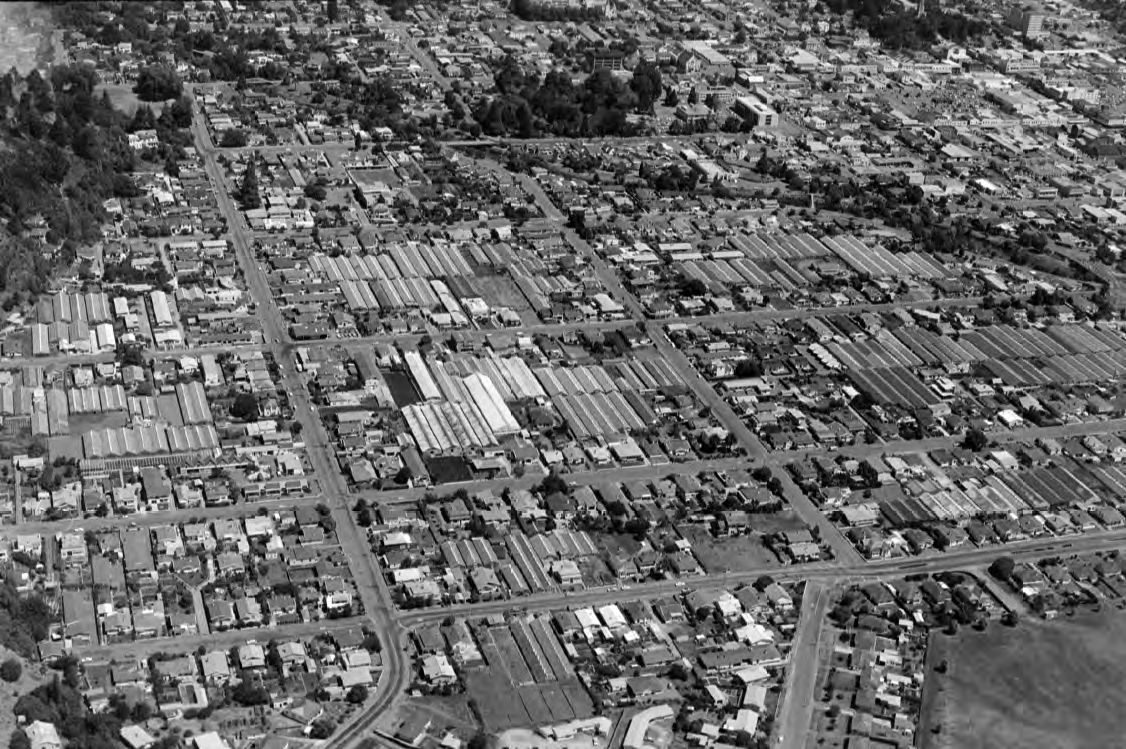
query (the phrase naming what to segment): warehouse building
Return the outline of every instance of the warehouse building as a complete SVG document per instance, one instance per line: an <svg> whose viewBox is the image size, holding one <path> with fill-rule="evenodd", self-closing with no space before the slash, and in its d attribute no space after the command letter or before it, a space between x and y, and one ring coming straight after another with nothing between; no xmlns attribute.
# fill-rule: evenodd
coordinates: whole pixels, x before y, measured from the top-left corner
<svg viewBox="0 0 1126 749"><path fill-rule="evenodd" d="M157 290L150 293L153 315L153 325L157 328L167 328L175 326L168 297L163 291Z"/></svg>
<svg viewBox="0 0 1126 749"><path fill-rule="evenodd" d="M184 424L194 424L211 423L212 415L208 406L203 385L198 380L186 383L181 383L176 386L176 391Z"/></svg>

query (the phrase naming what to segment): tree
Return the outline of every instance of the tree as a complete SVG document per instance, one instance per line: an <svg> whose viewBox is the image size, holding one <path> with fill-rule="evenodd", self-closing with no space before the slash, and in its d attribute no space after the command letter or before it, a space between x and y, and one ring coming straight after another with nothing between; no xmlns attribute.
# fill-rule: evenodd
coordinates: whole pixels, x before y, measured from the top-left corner
<svg viewBox="0 0 1126 749"><path fill-rule="evenodd" d="M637 108L642 111L649 111L663 89L660 69L654 62L642 61L634 69L630 87L637 97Z"/></svg>
<svg viewBox="0 0 1126 749"><path fill-rule="evenodd" d="M183 93L183 84L172 68L162 65L154 65L142 69L133 90L136 95L143 101L149 102L164 101L177 98Z"/></svg>
<svg viewBox="0 0 1126 749"><path fill-rule="evenodd" d="M551 471L543 480L538 488L539 492L545 496L558 493L567 494L569 489L567 482L556 471Z"/></svg>
<svg viewBox="0 0 1126 749"><path fill-rule="evenodd" d="M239 682L236 686L231 689L230 698L239 705L246 706L264 705L269 703L270 699L269 692L264 688L253 683L249 677Z"/></svg>
<svg viewBox="0 0 1126 749"><path fill-rule="evenodd" d="M482 732L478 732L467 742L467 749L488 749L489 743L488 735Z"/></svg>
<svg viewBox="0 0 1126 749"><path fill-rule="evenodd" d="M14 728L9 741L9 749L31 749L31 744L29 738L21 728Z"/></svg>
<svg viewBox="0 0 1126 749"><path fill-rule="evenodd" d="M335 730L336 726L335 722L330 718L326 716L316 719L312 724L309 735L312 739L326 739L330 737Z"/></svg>
<svg viewBox="0 0 1126 749"><path fill-rule="evenodd" d="M1000 580L1008 580L1015 570L1016 564L1014 559L1009 556L998 557L990 566L989 571L991 575Z"/></svg>
<svg viewBox="0 0 1126 749"><path fill-rule="evenodd" d="M979 452L988 446L989 441L987 436L984 431L979 428L971 428L966 433L962 446L974 452Z"/></svg>
<svg viewBox="0 0 1126 749"><path fill-rule="evenodd" d="M226 148L238 148L247 146L247 139L245 133L239 130L233 128L225 131L220 140L220 146Z"/></svg>
<svg viewBox="0 0 1126 749"><path fill-rule="evenodd" d="M749 359L743 359L736 364L735 371L736 378L758 377L763 375L763 370L760 361Z"/></svg>
<svg viewBox="0 0 1126 749"><path fill-rule="evenodd" d="M414 476L413 472L408 466L404 464L395 475L394 480L397 484L405 486L413 480Z"/></svg>
<svg viewBox="0 0 1126 749"><path fill-rule="evenodd" d="M10 658L4 661L0 666L0 679L6 682L10 683L18 681L22 674L22 664L16 659Z"/></svg>
<svg viewBox="0 0 1126 749"><path fill-rule="evenodd" d="M230 414L234 417L244 421L251 422L257 421L259 414L259 408L257 400L255 396L249 393L240 393L234 400L230 408Z"/></svg>
<svg viewBox="0 0 1126 749"><path fill-rule="evenodd" d="M367 687L360 684L356 684L347 693L346 698L349 703L360 705L367 701L369 695L369 691Z"/></svg>
<svg viewBox="0 0 1126 749"><path fill-rule="evenodd" d="M706 283L698 278L687 278L681 285L682 292L688 296L695 297L705 295L708 291Z"/></svg>
<svg viewBox="0 0 1126 749"><path fill-rule="evenodd" d="M237 191L236 196L244 209L255 209L261 206L261 199L259 189L259 184L256 171L256 161L252 158L247 165L242 181Z"/></svg>

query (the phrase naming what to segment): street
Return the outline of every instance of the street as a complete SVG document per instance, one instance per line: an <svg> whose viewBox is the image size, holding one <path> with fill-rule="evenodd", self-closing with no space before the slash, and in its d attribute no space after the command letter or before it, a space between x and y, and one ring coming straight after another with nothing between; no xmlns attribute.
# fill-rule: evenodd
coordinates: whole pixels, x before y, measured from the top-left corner
<svg viewBox="0 0 1126 749"><path fill-rule="evenodd" d="M815 691L818 668L822 627L827 609L832 600L833 589L818 581L812 580L806 583L798 625L791 648L786 670L783 698L775 723L775 735L779 737L779 746L783 749L802 749L816 699Z"/></svg>
<svg viewBox="0 0 1126 749"><path fill-rule="evenodd" d="M623 589L616 585L569 592L553 591L516 598L406 611L397 610L364 530L357 525L351 506L359 497L387 504L414 504L433 488L351 492L338 466L332 442L296 368L295 345L253 247L254 237L236 203L198 107L191 128L247 286L264 339L262 346L187 347L161 352L170 355L269 350L281 368L281 387L288 392L320 490L303 496L221 507L204 507L118 517L75 519L67 524L36 522L0 527L0 536L65 530L96 531L129 523L140 527L237 516L323 502L329 507L364 610L363 618L310 622L259 629L209 632L199 591L193 590L200 635L77 648L81 658L141 659L158 651L233 645L255 639L302 637L360 624L380 634L384 669L366 704L325 743L347 749L387 728L413 673L407 636L411 627L437 623L451 616L473 616L585 606L622 601ZM663 358L716 422L731 434L745 456L566 473L562 476L573 485L621 483L667 476L768 466L779 480L786 503L832 552L832 560L791 566L772 565L676 580L652 580L631 585L630 597L671 596L698 589L734 588L768 575L781 582L806 581L801 614L792 645L775 735L784 749L801 749L813 709L822 624L835 590L848 583L960 569L981 569L1002 554L1024 559L1116 549L1126 543L1126 529L1030 540L1002 546L960 548L921 557L867 561L791 479L785 465L812 455L853 457L932 450L955 445L962 435L804 451L768 452L759 438L666 334L666 325L740 324L892 309L974 305L979 297L845 307L747 310L704 317L676 317L645 327L654 347L637 351L638 356ZM587 262L604 289L624 305L632 319L554 324L532 324L504 330L508 334L559 334L570 331L607 331L633 326L647 319L643 308L600 254L564 223L566 217L533 178L517 174L520 183L579 256ZM1048 427L1028 427L989 435L999 442L1126 431L1126 418ZM438 488L441 492L530 488L541 481L543 476L526 476L472 481ZM358 348L421 339L422 335L379 334L355 338L304 342L300 346ZM33 360L46 366L111 361L113 353L80 356L48 356ZM425 51L408 41L410 53L445 89L449 86ZM466 337L483 339L497 331L469 330ZM485 168L501 168L487 158L474 159ZM317 149L321 146L296 146L284 150Z"/></svg>
<svg viewBox="0 0 1126 749"><path fill-rule="evenodd" d="M392 603L383 578L376 568L364 532L357 526L349 504L347 487L337 467L325 429L309 398L307 389L298 376L284 319L275 303L264 272L254 256L251 235L231 197L230 190L216 161L216 150L207 132L202 113L197 106L193 116L193 132L209 178L216 189L216 199L230 229L229 235L256 305L266 342L281 369L284 389L290 393L295 417L303 425L302 436L315 473L325 489L327 502L331 506L342 550L348 559L367 621L375 632L380 634L383 647L383 671L364 709L358 711L352 719L355 724L363 723L368 716L381 714L402 692L409 677L409 669L401 645L401 630L392 614ZM343 726L338 736L347 735L348 726Z"/></svg>

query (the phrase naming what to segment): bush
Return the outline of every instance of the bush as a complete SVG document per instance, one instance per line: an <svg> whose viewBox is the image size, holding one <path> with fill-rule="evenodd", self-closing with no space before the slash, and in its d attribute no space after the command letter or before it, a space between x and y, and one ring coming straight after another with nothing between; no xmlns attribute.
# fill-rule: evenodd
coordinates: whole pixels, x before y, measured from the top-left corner
<svg viewBox="0 0 1126 749"><path fill-rule="evenodd" d="M311 727L309 737L315 739L326 739L330 737L335 730L336 726L335 722L331 718L323 717L315 720Z"/></svg>
<svg viewBox="0 0 1126 749"><path fill-rule="evenodd" d="M12 657L0 664L0 678L9 683L18 681L22 674L22 666L20 662Z"/></svg>
<svg viewBox="0 0 1126 749"><path fill-rule="evenodd" d="M31 744L29 739L22 729L16 727L12 733L9 742L9 749L31 749Z"/></svg>

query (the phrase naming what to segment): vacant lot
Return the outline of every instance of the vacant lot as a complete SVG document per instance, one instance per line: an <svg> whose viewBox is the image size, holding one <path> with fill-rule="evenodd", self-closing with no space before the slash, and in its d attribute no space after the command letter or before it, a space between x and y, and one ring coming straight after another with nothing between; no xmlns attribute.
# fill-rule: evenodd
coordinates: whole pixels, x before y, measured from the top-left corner
<svg viewBox="0 0 1126 749"><path fill-rule="evenodd" d="M928 674L941 680L943 708L930 724L941 725L941 734L928 736L931 746L955 749L1080 749L1119 746L1126 727L1126 694L1117 686L1126 681L1126 617L1105 613L1050 622L1024 620L1015 630L995 625L984 633L965 631L949 646L949 673L944 676Z"/></svg>
<svg viewBox="0 0 1126 749"><path fill-rule="evenodd" d="M731 571L744 571L776 566L780 564L776 556L764 546L755 534L730 538L716 538L706 529L694 527L681 528L682 535L691 542L693 551L705 569L710 573L721 573Z"/></svg>

